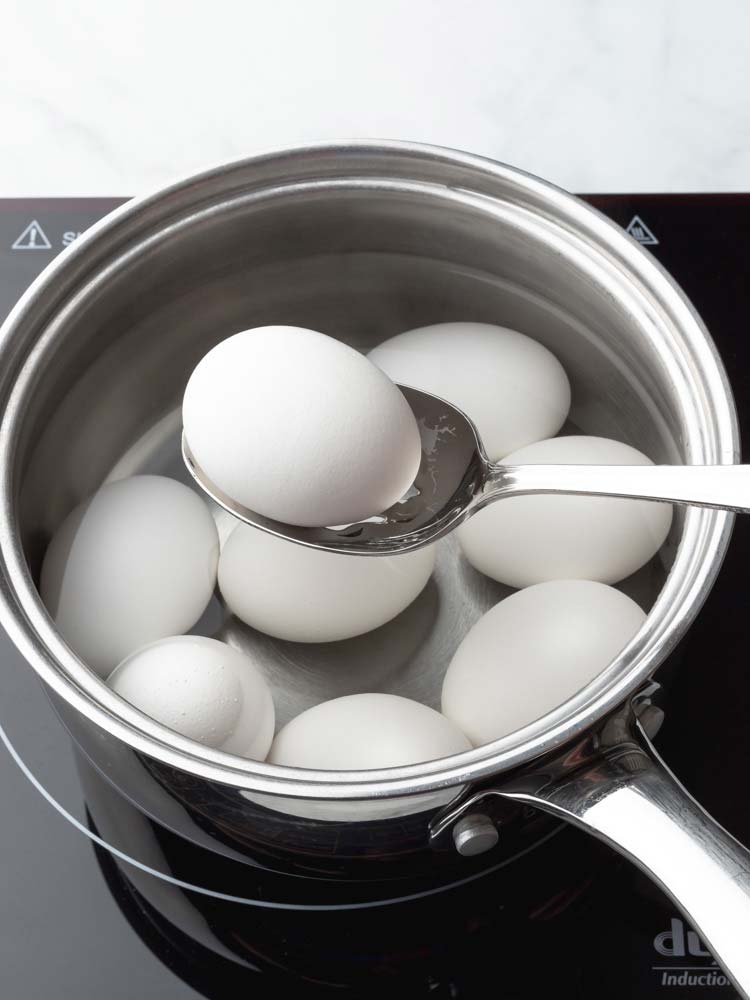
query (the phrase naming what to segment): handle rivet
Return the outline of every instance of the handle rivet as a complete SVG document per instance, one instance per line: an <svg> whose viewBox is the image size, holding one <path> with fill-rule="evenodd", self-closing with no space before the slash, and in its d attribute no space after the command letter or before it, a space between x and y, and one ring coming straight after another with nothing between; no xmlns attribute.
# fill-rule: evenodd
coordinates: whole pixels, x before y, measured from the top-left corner
<svg viewBox="0 0 750 1000"><path fill-rule="evenodd" d="M456 850L463 856L474 856L482 854L490 850L496 846L499 840L499 833L496 826L486 815L477 813L466 816L457 822L453 829L453 837Z"/></svg>
<svg viewBox="0 0 750 1000"><path fill-rule="evenodd" d="M649 739L654 739L658 733L665 718L665 713L661 708L653 704L647 704L638 715L638 719L644 731Z"/></svg>

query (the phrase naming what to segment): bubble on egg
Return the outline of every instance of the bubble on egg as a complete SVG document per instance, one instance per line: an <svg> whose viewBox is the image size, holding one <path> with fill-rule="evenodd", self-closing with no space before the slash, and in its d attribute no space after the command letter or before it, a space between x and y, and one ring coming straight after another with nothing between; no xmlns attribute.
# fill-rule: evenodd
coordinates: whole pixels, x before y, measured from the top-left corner
<svg viewBox="0 0 750 1000"><path fill-rule="evenodd" d="M400 500L414 483L421 459L421 442L415 418L401 391L367 358L342 342L314 331L284 325L246 330L219 343L200 362L187 383L183 403L183 423L186 441L201 472L232 500L261 515L290 524L309 527L350 524L377 515Z"/></svg>
<svg viewBox="0 0 750 1000"><path fill-rule="evenodd" d="M477 570L515 589L554 579L576 578L615 583L631 575L654 556L667 538L672 520L672 508L668 504L617 498L553 495L536 495L501 499L481 510L459 528L457 534L463 553ZM642 465L652 464L649 458L635 448L621 442L593 436L570 436L541 441L508 455L504 462L509 465L539 464Z"/></svg>
<svg viewBox="0 0 750 1000"><path fill-rule="evenodd" d="M217 640L198 636L176 636L160 640L137 651L123 661L112 673L108 682L114 691L145 714L176 732L205 746L257 760L265 759L273 739L275 716L272 696L264 677L252 661L241 652Z"/></svg>
<svg viewBox="0 0 750 1000"><path fill-rule="evenodd" d="M567 417L571 400L570 385L562 365L546 347L522 333L492 324L469 322L448 322L411 330L385 341L370 352L369 358L396 382L440 396L466 413L475 422L489 459L498 460L513 450L557 433Z"/></svg>
<svg viewBox="0 0 750 1000"><path fill-rule="evenodd" d="M393 556L374 557L331 553L292 543L251 526L237 525L222 549L218 574L220 591L230 610L247 624L267 634L286 640L313 643L335 641L359 635L383 625L404 610L423 590L435 566L435 546Z"/></svg>
<svg viewBox="0 0 750 1000"><path fill-rule="evenodd" d="M563 704L603 671L637 633L646 619L644 611L626 595L603 583L581 580L558 580L529 587L506 598L489 611L474 625L457 649L445 675L442 693L442 712L478 746L509 735Z"/></svg>
<svg viewBox="0 0 750 1000"><path fill-rule="evenodd" d="M67 644L101 676L106 676L127 654L156 639L187 632L198 621L210 601L215 587L219 547L216 526L206 504L194 491L179 482L162 476L138 475L107 484L73 510L57 529L46 551L41 572L39 593Z"/></svg>

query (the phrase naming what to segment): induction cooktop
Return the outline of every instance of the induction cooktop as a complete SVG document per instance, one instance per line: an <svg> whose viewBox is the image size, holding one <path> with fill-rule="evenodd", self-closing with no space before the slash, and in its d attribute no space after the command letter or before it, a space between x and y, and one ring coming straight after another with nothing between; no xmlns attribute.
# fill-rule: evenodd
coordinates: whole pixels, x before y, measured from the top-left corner
<svg viewBox="0 0 750 1000"><path fill-rule="evenodd" d="M5 635L0 633L0 916L0 999L5 1000L178 1000L279 996L501 997L731 997L736 995L699 937L655 887L629 865L579 832L566 828L515 867L511 895L508 880L481 879L463 887L460 905L468 918L454 925L437 904L393 909L392 934L381 935L360 911L321 915L304 925L293 912L245 908L241 927L247 951L255 960L240 964L184 933L155 903L164 874L108 848L89 815L69 740L39 683ZM750 630L746 610L746 574L750 559L750 518L740 518L719 581L679 652L679 677L669 692L666 719L656 742L662 754L693 795L740 840L750 844L750 805L745 791L750 745L750 679L746 667ZM621 225L674 275L704 319L724 359L739 408L743 439L750 437L750 195L636 195L588 196L589 201ZM0 320L52 257L124 199L36 199L0 199ZM217 911L199 908L205 931L228 943L231 930L217 928ZM195 895L189 887L170 885L189 907ZM369 974L351 979L347 971L365 963Z"/></svg>

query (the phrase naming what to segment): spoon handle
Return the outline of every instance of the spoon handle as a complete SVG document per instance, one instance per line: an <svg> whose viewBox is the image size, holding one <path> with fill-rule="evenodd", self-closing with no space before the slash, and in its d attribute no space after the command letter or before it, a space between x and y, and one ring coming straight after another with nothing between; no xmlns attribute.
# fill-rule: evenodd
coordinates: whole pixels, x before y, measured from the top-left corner
<svg viewBox="0 0 750 1000"><path fill-rule="evenodd" d="M686 505L714 508L744 513L750 512L750 465L682 466L527 465L523 466L492 465L479 506L502 497L529 494L553 494L598 495L644 499Z"/></svg>

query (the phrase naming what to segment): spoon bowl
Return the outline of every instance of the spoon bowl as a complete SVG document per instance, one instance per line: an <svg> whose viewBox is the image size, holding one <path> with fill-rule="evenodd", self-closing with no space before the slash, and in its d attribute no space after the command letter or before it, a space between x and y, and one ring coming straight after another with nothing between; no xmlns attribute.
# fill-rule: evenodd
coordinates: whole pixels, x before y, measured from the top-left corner
<svg viewBox="0 0 750 1000"><path fill-rule="evenodd" d="M750 512L750 466L738 465L708 466L659 466L543 465L509 466L489 461L476 426L466 414L442 398L408 386L399 386L417 419L422 445L422 458L415 482L406 496L383 513L354 524L321 528L304 528L269 519L235 502L205 475L193 457L183 432L182 456L193 479L208 496L240 521L295 543L342 554L371 555L392 555L413 550L437 541L482 507L504 497L534 494L553 494L614 496L707 507L745 513Z"/></svg>
<svg viewBox="0 0 750 1000"><path fill-rule="evenodd" d="M452 530L472 512L492 468L483 448L475 425L463 412L441 398L407 386L399 386L417 419L422 445L422 459L414 484L406 496L383 513L354 524L322 528L305 528L284 523L265 517L237 503L208 478L195 461L183 432L182 452L185 465L198 486L216 503L242 522L299 544L339 553L365 555L391 555L416 549L435 541Z"/></svg>

